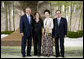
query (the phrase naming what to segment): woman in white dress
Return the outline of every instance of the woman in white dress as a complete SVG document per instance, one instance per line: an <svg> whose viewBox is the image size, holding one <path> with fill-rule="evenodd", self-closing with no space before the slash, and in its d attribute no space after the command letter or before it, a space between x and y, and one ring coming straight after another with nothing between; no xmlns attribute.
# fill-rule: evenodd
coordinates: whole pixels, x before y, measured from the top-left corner
<svg viewBox="0 0 84 59"><path fill-rule="evenodd" d="M44 12L45 16L44 23L43 35L43 39L42 50L43 55L48 56L53 55L53 43L52 34L53 24L53 20L54 19L50 18L50 11L49 10L45 10Z"/></svg>

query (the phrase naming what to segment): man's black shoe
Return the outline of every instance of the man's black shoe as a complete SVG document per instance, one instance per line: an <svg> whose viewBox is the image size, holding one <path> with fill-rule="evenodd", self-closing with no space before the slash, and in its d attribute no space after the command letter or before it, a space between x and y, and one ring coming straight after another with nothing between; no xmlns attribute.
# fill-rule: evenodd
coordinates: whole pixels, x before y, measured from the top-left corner
<svg viewBox="0 0 84 59"><path fill-rule="evenodd" d="M26 56L30 56L32 55L28 55Z"/></svg>
<svg viewBox="0 0 84 59"><path fill-rule="evenodd" d="M64 54L62 57L64 58Z"/></svg>
<svg viewBox="0 0 84 59"><path fill-rule="evenodd" d="M22 55L22 57L25 57L25 55Z"/></svg>
<svg viewBox="0 0 84 59"><path fill-rule="evenodd" d="M56 55L56 57L60 57L60 55Z"/></svg>

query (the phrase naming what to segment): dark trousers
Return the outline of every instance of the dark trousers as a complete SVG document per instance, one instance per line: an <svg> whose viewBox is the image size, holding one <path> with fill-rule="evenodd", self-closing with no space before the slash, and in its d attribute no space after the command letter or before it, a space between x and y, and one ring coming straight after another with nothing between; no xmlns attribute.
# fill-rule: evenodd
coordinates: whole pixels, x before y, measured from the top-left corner
<svg viewBox="0 0 84 59"><path fill-rule="evenodd" d="M34 47L34 55L41 55L41 35L34 35L33 39Z"/></svg>
<svg viewBox="0 0 84 59"><path fill-rule="evenodd" d="M56 38L55 36L55 47L56 55L59 56L60 55L59 50L59 39L60 41L60 46L61 52L61 56L64 56L64 37L59 37L59 36L58 34Z"/></svg>
<svg viewBox="0 0 84 59"><path fill-rule="evenodd" d="M23 37L22 36L21 47L21 52L23 56L25 56L25 52L26 44L27 42L27 55L30 55L31 51L32 40L32 36L31 36L26 39Z"/></svg>

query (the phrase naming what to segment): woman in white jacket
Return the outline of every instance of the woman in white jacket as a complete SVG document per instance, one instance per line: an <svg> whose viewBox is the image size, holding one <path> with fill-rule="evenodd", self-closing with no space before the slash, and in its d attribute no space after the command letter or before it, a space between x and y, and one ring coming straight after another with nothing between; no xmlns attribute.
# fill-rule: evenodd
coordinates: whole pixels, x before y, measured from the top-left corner
<svg viewBox="0 0 84 59"><path fill-rule="evenodd" d="M42 51L43 55L48 56L53 55L53 43L52 34L53 24L53 20L54 19L50 18L50 11L49 10L45 10L44 12L45 16L44 23L43 21L44 26L43 33L43 38Z"/></svg>

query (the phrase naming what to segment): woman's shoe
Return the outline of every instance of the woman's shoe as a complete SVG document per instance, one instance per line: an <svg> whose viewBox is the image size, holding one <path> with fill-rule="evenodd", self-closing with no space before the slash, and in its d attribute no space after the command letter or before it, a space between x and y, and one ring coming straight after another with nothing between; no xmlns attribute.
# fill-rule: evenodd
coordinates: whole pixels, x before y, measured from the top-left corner
<svg viewBox="0 0 84 59"><path fill-rule="evenodd" d="M49 57L50 55L51 54L46 55Z"/></svg>

